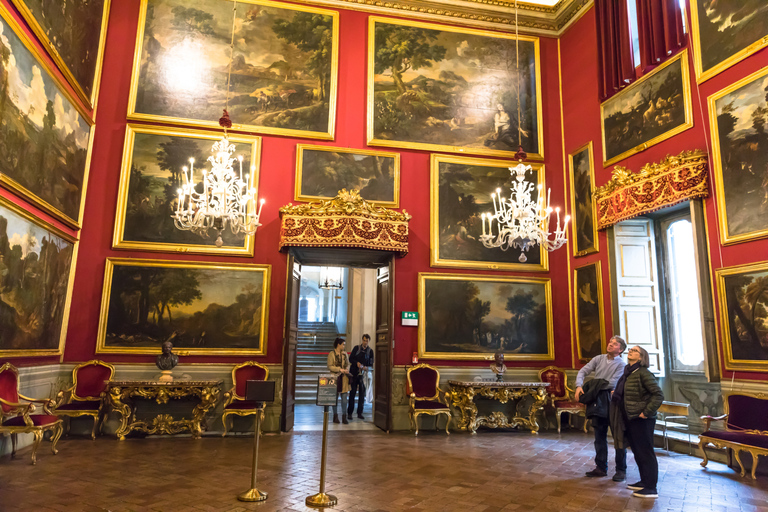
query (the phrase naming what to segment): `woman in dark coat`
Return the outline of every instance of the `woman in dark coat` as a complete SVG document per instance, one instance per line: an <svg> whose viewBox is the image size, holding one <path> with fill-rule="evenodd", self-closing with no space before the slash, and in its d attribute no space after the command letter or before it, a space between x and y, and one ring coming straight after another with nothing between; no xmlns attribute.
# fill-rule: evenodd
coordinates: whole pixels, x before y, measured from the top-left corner
<svg viewBox="0 0 768 512"><path fill-rule="evenodd" d="M655 377L649 370L649 354L643 347L635 346L628 350L627 358L628 362L615 388L612 399L612 405L619 408L624 424L624 436L634 454L641 478L639 482L627 486L634 491L633 496L644 498L657 498L658 464L654 450L654 429L657 411L664 399L663 393Z"/></svg>

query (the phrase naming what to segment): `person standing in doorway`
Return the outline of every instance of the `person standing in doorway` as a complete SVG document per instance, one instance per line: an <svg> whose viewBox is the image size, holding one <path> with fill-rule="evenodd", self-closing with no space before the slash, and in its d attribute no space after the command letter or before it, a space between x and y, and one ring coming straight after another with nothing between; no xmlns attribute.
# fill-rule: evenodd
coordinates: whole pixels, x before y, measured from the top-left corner
<svg viewBox="0 0 768 512"><path fill-rule="evenodd" d="M348 419L352 419L354 408L356 391L359 394L357 416L360 419L364 420L363 413L365 403L366 389L363 376L373 364L374 356L373 350L369 347L370 337L368 334L364 334L360 345L354 347L350 356L350 364L351 390L347 412Z"/></svg>
<svg viewBox="0 0 768 512"><path fill-rule="evenodd" d="M336 338L334 342L334 349L328 354L327 361L327 366L330 372L332 372L337 379L337 394L341 397L342 419L342 424L348 424L348 420L346 414L348 394L350 390L349 375L349 360L345 348L345 340L342 338ZM334 405L333 423L340 423L338 413L338 405Z"/></svg>

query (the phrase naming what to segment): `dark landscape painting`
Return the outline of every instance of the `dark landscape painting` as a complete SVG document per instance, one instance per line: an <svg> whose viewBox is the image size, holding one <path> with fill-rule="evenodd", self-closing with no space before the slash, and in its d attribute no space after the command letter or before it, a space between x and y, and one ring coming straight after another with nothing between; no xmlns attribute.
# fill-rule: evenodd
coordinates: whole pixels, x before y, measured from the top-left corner
<svg viewBox="0 0 768 512"><path fill-rule="evenodd" d="M400 171L399 154L359 150L348 150L318 146L298 145L297 154L298 175L295 200L304 201L335 198L341 189L359 190L361 198L380 205L395 208L399 207L399 177Z"/></svg>
<svg viewBox="0 0 768 512"><path fill-rule="evenodd" d="M592 147L591 143L571 155L571 165L572 205L573 219L572 223L574 251L576 256L582 256L590 253L597 252L597 234L593 203L594 177L592 158Z"/></svg>
<svg viewBox="0 0 768 512"><path fill-rule="evenodd" d="M58 57L70 72L77 85L82 91L89 104L95 99L93 94L99 65L103 19L106 4L108 9L110 0L64 0L60 1L42 0L13 0L34 30L54 51L54 58Z"/></svg>
<svg viewBox="0 0 768 512"><path fill-rule="evenodd" d="M768 235L768 126L768 71L764 70L730 87L724 91L710 97L710 110L712 118L715 163L715 178L724 241L741 241Z"/></svg>
<svg viewBox="0 0 768 512"><path fill-rule="evenodd" d="M687 51L683 51L677 56L641 79L604 102L601 106L603 130L604 164L608 165L657 143L692 126L690 104L690 95L688 75Z"/></svg>
<svg viewBox="0 0 768 512"><path fill-rule="evenodd" d="M235 47L230 67L230 45L233 27L233 2L229 0L144 0L147 15L139 22L143 30L139 60L134 66L131 118L173 120L190 124L215 126L227 102L227 81L231 69L228 109L233 123L264 132L332 138L337 74L338 13L309 7L248 0L237 1L234 39Z"/></svg>
<svg viewBox="0 0 768 512"><path fill-rule="evenodd" d="M0 105L0 181L35 201L45 201L43 207L72 225L79 226L81 203L84 194L91 127L46 69L29 50L13 30L4 8L0 7Z"/></svg>
<svg viewBox="0 0 768 512"><path fill-rule="evenodd" d="M515 181L507 167L516 163L511 162L433 155L432 160L432 193L433 197L431 230L432 238L432 265L471 268L519 269L528 271L545 270L544 260L540 246L534 246L526 252L527 262L519 263L520 249L512 248L505 251L499 248L490 249L485 247L480 240L482 233L482 213L494 213L490 194L500 187L504 196L509 197L511 184ZM531 183L534 189L531 197L533 201L537 201L536 187L539 183L539 174L544 172L542 166L533 166L533 170L526 173L526 182Z"/></svg>
<svg viewBox="0 0 768 512"><path fill-rule="evenodd" d="M762 263L743 270L735 269L724 271L718 271L718 284L721 301L725 302L723 309L723 327L726 332L726 365L753 365L753 369L761 368L768 369L768 265Z"/></svg>
<svg viewBox="0 0 768 512"><path fill-rule="evenodd" d="M768 36L768 3L764 0L690 0L694 16L694 37L699 49L695 54L700 66L700 74L707 78L730 66L753 51L766 44L762 39Z"/></svg>
<svg viewBox="0 0 768 512"><path fill-rule="evenodd" d="M127 129L126 147L130 148L129 158L123 164L117 219L115 246L119 248L140 248L149 250L176 251L182 248L187 252L216 252L246 251L248 238L241 233L236 235L228 228L222 231L223 247L215 247L217 231L211 230L208 237L189 231L181 230L175 227L172 215L178 204L178 191L183 181L183 167L190 167L189 158L195 158L195 181L201 191L202 170L212 168L208 161L213 143L221 138L220 133L197 134L163 128L154 128L129 125ZM231 136L230 141L237 147L234 156L243 156L243 174L249 174L250 185L255 188L258 183L258 146L261 139ZM239 172L239 163L235 161L234 166L235 172Z"/></svg>
<svg viewBox="0 0 768 512"><path fill-rule="evenodd" d="M507 359L550 359L554 358L551 327L551 298L550 283L548 279L512 278L442 274L420 274L419 309L423 323L420 327L419 356L452 359L481 359L502 349Z"/></svg>
<svg viewBox="0 0 768 512"><path fill-rule="evenodd" d="M588 360L602 353L605 343L605 338L602 319L603 309L602 291L600 269L600 263L598 262L575 269L575 282L577 326L577 334L579 358L583 360Z"/></svg>
<svg viewBox="0 0 768 512"><path fill-rule="evenodd" d="M456 151L468 150L474 153L497 154L513 154L520 144L532 156L542 156L538 39L521 36L519 43L521 120L518 124L518 73L516 65L516 42L513 36L491 35L487 32L407 21L394 21L382 18L371 18L369 36L369 74L368 137L370 143L389 146Z"/></svg>
<svg viewBox="0 0 768 512"><path fill-rule="evenodd" d="M263 354L265 349L270 267L252 265L244 266L146 260L124 260L108 259L103 300L98 351L116 353L158 353L163 341L171 341L176 349L195 354Z"/></svg>
<svg viewBox="0 0 768 512"><path fill-rule="evenodd" d="M74 255L74 242L47 228L5 200L0 198L0 358L27 355L48 355L59 354L68 312L72 266Z"/></svg>

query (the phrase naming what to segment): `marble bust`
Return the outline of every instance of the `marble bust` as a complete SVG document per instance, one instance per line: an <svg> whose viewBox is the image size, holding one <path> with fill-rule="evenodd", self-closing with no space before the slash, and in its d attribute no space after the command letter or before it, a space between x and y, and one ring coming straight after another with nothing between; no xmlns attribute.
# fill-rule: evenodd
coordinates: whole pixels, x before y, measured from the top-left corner
<svg viewBox="0 0 768 512"><path fill-rule="evenodd" d="M491 371L496 375L496 381L503 381L503 375L506 371L506 367L504 363L504 353L500 351L495 353L494 358L494 362L490 366Z"/></svg>
<svg viewBox="0 0 768 512"><path fill-rule="evenodd" d="M165 371L170 371L178 364L179 360L178 356L172 352L173 346L170 341L165 341L162 345L162 353L156 357L156 364L159 369Z"/></svg>

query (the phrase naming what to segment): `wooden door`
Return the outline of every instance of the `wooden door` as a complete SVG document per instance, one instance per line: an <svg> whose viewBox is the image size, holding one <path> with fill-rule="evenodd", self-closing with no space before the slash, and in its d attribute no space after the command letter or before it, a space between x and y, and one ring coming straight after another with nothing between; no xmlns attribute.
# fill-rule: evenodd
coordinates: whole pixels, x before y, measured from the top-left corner
<svg viewBox="0 0 768 512"><path fill-rule="evenodd" d="M301 263L295 260L294 255L289 255L288 260L284 335L283 364L283 389L281 423L281 430L287 432L293 429L294 423L295 393L295 386L297 359L298 315L301 275Z"/></svg>
<svg viewBox="0 0 768 512"><path fill-rule="evenodd" d="M375 355L374 366L374 425L388 432L392 429L392 366L394 311L394 256L391 256L388 265L378 269L377 274Z"/></svg>

